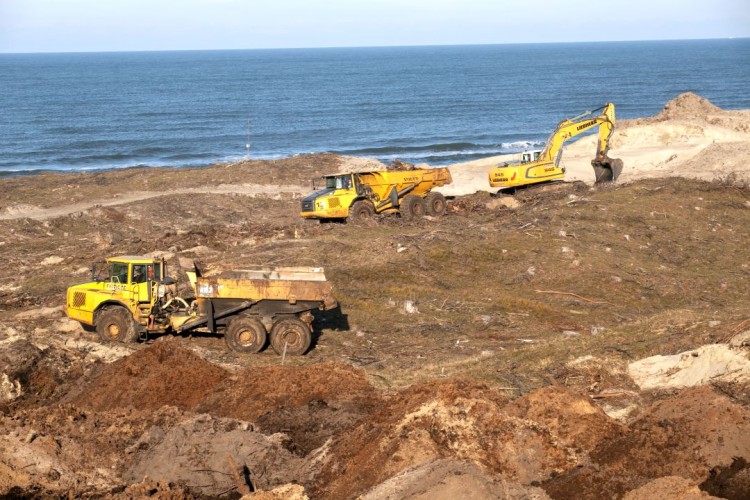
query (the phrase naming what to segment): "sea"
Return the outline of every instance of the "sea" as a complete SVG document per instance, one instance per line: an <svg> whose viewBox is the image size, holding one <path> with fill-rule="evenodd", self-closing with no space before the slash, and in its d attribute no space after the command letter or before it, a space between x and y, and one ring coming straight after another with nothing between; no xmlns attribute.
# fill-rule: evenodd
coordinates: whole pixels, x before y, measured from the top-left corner
<svg viewBox="0 0 750 500"><path fill-rule="evenodd" d="M540 147L558 122L613 101L619 119L653 116L678 94L691 91L726 109L750 109L750 38L703 40L405 47L90 53L0 54L0 177L47 171L93 171L134 167L192 167L248 159L271 159L307 153L323 152L440 165Z"/></svg>

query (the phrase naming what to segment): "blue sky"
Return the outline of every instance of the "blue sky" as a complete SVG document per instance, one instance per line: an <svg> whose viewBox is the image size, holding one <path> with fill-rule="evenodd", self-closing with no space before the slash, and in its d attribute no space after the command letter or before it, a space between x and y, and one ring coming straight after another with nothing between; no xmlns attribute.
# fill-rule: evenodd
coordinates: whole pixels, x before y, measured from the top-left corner
<svg viewBox="0 0 750 500"><path fill-rule="evenodd" d="M566 2L533 0L375 0L363 2L340 0L278 0L274 1L212 0L0 0L0 52L44 52L321 47L514 43L750 37L750 0L607 0L570 0Z"/></svg>

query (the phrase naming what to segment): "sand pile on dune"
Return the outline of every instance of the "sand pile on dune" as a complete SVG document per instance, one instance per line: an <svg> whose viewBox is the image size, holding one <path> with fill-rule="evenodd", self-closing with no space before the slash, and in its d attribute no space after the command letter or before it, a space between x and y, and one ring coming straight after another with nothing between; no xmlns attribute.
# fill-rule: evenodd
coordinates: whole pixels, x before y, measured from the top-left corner
<svg viewBox="0 0 750 500"><path fill-rule="evenodd" d="M750 177L750 110L723 110L704 98L689 92L680 95L668 102L660 113L652 117L633 120L619 120L611 140L609 157L623 159L625 166L619 181L624 182L647 178L679 176L709 180L730 175L740 178ZM507 162L514 162L520 159L518 154L497 156L451 165L453 183L437 190L448 196L460 196L482 191L494 191L488 184L488 173L494 166ZM566 181L582 181L592 185L595 180L591 162L596 152L598 133L593 133L583 137L575 138L564 146L562 164L566 169Z"/></svg>
<svg viewBox="0 0 750 500"><path fill-rule="evenodd" d="M692 350L670 356L656 355L630 363L628 367L628 373L642 390L691 387L715 382L746 383L750 382L750 360L744 350L732 348L725 344L709 344Z"/></svg>
<svg viewBox="0 0 750 500"><path fill-rule="evenodd" d="M668 120L682 120L691 119L704 120L712 114L722 113L722 110L706 99L691 92L686 92L678 96L667 103L661 112L654 117L646 120L660 122Z"/></svg>
<svg viewBox="0 0 750 500"><path fill-rule="evenodd" d="M623 159L625 166L619 181L625 182L648 178L671 177L676 176L707 180L732 176L742 179L750 177L750 110L723 110L706 99L691 93L684 93L667 103L662 111L655 116L641 119L619 121L611 141L610 157ZM563 156L563 164L567 170L566 180L578 180L594 182L590 162L596 150L597 136L591 135L583 138L566 147Z"/></svg>

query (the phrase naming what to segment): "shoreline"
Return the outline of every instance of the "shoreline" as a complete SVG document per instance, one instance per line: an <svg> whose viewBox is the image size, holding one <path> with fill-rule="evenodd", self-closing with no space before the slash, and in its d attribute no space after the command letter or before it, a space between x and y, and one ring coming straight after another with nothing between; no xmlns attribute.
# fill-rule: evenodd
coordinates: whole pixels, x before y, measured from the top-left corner
<svg viewBox="0 0 750 500"><path fill-rule="evenodd" d="M234 186L222 192L258 192L257 185L265 195L308 193L313 179L337 172L387 169L388 165L374 158L346 156L330 153L307 153L271 160L254 159L192 167L138 167L80 172L45 171L0 177L0 214L4 219L22 217L25 210L35 214L55 206L102 205L108 203L107 190L119 185L115 195L127 199L126 193L150 192L152 196L196 192L212 193L222 186ZM651 117L619 121L611 139L609 157L622 159L625 166L618 182L624 183L641 179L675 176L706 180L721 178L750 179L750 110L724 110L695 94L685 93L668 102L661 113ZM482 191L493 193L498 191L488 186L488 171L498 164L518 159L518 152L447 165L453 178L453 183L437 190L448 196L462 196ZM593 184L594 176L591 161L596 151L597 135L589 135L565 145L561 163L566 170L565 181ZM419 169L438 165L416 164Z"/></svg>

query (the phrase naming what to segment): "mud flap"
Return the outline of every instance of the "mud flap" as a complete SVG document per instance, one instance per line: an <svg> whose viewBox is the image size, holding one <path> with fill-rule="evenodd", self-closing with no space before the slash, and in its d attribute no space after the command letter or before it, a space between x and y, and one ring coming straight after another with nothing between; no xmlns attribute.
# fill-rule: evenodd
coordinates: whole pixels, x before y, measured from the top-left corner
<svg viewBox="0 0 750 500"><path fill-rule="evenodd" d="M613 182L617 180L620 175L623 168L623 160L616 158L610 158L606 157L603 159L594 159L591 163L595 173L595 184Z"/></svg>

